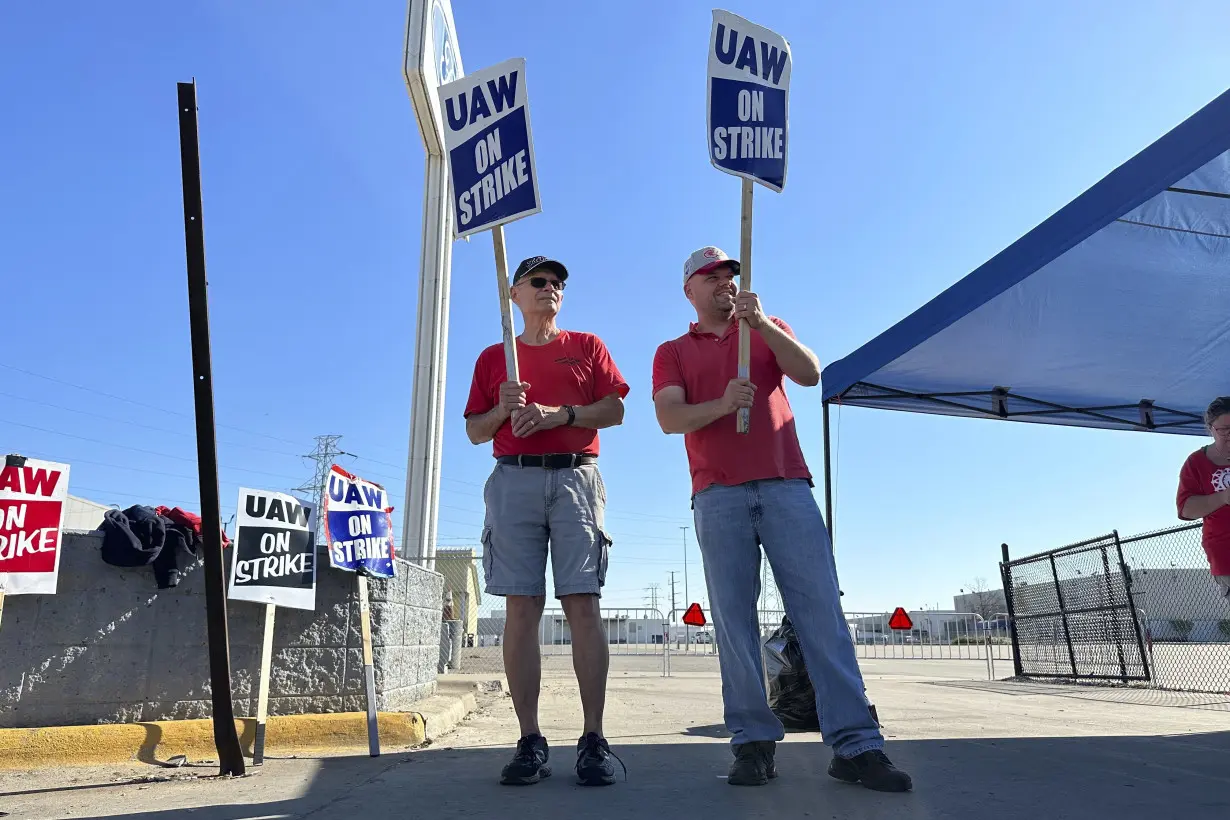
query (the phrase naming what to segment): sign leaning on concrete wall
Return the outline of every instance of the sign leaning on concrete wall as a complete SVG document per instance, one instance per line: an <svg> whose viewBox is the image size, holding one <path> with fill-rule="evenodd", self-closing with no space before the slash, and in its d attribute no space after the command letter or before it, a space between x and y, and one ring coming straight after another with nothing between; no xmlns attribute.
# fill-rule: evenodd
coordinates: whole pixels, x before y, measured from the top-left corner
<svg viewBox="0 0 1230 820"><path fill-rule="evenodd" d="M325 496L325 529L331 565L335 568L381 578L394 577L394 545L391 518L392 507L387 505L388 497L382 486L354 475L334 464L329 475Z"/></svg>
<svg viewBox="0 0 1230 820"><path fill-rule="evenodd" d="M19 456L7 456L0 470L0 596L22 594L55 594L57 586L63 517L68 495L69 465Z"/></svg>
<svg viewBox="0 0 1230 820"><path fill-rule="evenodd" d="M240 488L235 542L229 598L292 608L313 610L315 602L316 568L314 541L314 510L312 505L280 492Z"/></svg>

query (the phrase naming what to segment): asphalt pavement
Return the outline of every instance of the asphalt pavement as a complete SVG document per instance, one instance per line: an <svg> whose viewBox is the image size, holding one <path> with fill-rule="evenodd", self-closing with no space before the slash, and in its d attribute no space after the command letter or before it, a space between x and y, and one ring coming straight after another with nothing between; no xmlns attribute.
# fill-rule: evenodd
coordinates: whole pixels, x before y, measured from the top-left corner
<svg viewBox="0 0 1230 820"><path fill-rule="evenodd" d="M545 674L541 716L557 775L533 787L505 788L496 782L518 733L509 698L490 697L458 729L423 749L381 756L273 759L243 779L217 779L214 766L199 761L175 771L145 766L11 773L0 776L0 808L14 818L130 818L134 820L280 820L292 818L561 818L701 817L710 820L806 818L943 818L1017 820L1106 817L1127 820L1179 817L1195 820L1230 817L1230 697L1174 695L1147 691L989 681L980 661L863 661L864 675L885 727L890 758L913 775L916 790L908 794L880 794L834 781L824 773L831 755L816 733L791 734L778 748L779 779L759 788L732 788L723 779L731 756L721 720L720 682L713 657L675 658L672 678L662 678L660 660L631 657L613 659L608 707L607 737L627 767L627 779L605 789L582 789L570 778L581 715L574 682L566 669L552 663Z"/></svg>

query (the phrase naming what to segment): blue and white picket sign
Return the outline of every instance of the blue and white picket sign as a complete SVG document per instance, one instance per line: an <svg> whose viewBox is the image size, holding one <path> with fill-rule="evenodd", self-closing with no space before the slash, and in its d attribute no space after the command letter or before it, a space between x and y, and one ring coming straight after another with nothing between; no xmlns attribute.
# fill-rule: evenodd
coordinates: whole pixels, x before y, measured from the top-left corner
<svg viewBox="0 0 1230 820"><path fill-rule="evenodd" d="M452 188L451 194L454 213L454 236L458 239L541 211L525 78L525 59L515 58L465 76L439 88L440 105L443 112L445 147Z"/></svg>
<svg viewBox="0 0 1230 820"><path fill-rule="evenodd" d="M325 528L331 567L376 577L389 578L394 576L394 544L391 517L392 507L387 505L388 497L382 486L354 475L334 464L329 475L325 495Z"/></svg>
<svg viewBox="0 0 1230 820"><path fill-rule="evenodd" d="M791 54L788 42L778 34L725 11L714 9L708 56L708 138L711 163L719 170L758 182L780 193L785 185L788 149L788 113Z"/></svg>

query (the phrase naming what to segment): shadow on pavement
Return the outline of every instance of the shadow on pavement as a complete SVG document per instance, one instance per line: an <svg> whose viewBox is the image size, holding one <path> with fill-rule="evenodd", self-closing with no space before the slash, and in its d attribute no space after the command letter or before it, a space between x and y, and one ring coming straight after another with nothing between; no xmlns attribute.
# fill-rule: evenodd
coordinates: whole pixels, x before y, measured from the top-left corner
<svg viewBox="0 0 1230 820"><path fill-rule="evenodd" d="M732 736L730 731L726 728L724 724L712 724L700 726L692 726L685 729L682 734L689 736L696 736L723 739L728 739Z"/></svg>
<svg viewBox="0 0 1230 820"><path fill-rule="evenodd" d="M780 778L761 788L730 788L723 778L731 758L727 744L695 742L616 747L628 768L628 779L606 789L586 789L573 784L571 747L564 743L551 750L555 776L532 787L502 787L496 781L509 749L431 749L379 758L327 758L296 800L262 800L280 774L274 766L254 778L199 784L189 803L177 784L159 785L149 791L148 800L163 807L130 811L113 802L105 814L70 814L74 817L124 817L133 820L177 820L189 815L186 807L215 799L218 805L192 810L194 820L241 820L295 818L466 818L472 820L518 816L564 819L597 815L611 820L652 817L755 818L935 818L1017 820L1106 817L1127 820L1179 817L1195 820L1230 817L1230 731L1187 736L960 739L892 742L889 755L914 777L916 791L903 795L880 794L834 781L824 774L831 754L818 740L796 736L778 746Z"/></svg>

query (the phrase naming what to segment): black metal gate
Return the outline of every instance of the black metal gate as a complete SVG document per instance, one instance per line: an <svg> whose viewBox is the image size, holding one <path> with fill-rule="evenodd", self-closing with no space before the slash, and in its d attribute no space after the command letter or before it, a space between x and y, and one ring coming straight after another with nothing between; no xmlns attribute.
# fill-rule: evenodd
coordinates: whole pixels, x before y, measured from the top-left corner
<svg viewBox="0 0 1230 820"><path fill-rule="evenodd" d="M1017 676L1100 680L1147 681L1152 678L1133 596L1131 574L1124 562L1118 532L1012 561L1004 544L1001 568L1010 622Z"/></svg>

